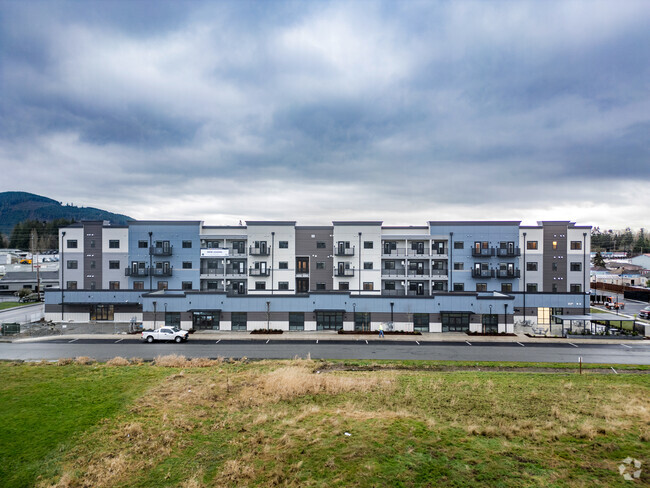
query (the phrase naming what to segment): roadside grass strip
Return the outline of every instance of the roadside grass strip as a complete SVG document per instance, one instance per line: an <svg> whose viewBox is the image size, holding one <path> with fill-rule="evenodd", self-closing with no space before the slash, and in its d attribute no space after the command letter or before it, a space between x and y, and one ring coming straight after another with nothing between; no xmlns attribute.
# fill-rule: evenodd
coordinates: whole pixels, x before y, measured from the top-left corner
<svg viewBox="0 0 650 488"><path fill-rule="evenodd" d="M163 356L148 364L119 357L100 365L85 357L56 364L0 364L0 372L7 380L0 387L0 434L4 464L0 464L0 479L9 486L70 487L124 487L305 486L309 487L482 486L592 486L615 487L631 486L619 473L620 462L629 457L648 463L647 445L650 440L650 376L639 369L638 374L599 374L586 368L583 375L549 364L547 373L509 372L505 362L496 370L439 371L422 367L428 362L318 361L306 359L275 361L188 359L181 356ZM650 470L643 470L639 483L650 483ZM468 367L477 363L453 363L454 368Z"/></svg>

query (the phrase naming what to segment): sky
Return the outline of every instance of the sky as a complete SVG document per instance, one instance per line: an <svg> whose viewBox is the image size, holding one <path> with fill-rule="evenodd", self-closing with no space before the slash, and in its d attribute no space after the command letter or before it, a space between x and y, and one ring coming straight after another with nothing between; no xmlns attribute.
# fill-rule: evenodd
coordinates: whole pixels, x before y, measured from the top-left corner
<svg viewBox="0 0 650 488"><path fill-rule="evenodd" d="M241 220L296 220L303 225L329 224L333 220L382 220L387 225L425 225L428 220L520 220L529 225L539 220L567 220L603 228L650 227L650 1L460 1L222 2L106 1L48 2L0 0L0 191L27 191L72 204L97 207L140 219L201 220L210 225L235 225Z"/></svg>

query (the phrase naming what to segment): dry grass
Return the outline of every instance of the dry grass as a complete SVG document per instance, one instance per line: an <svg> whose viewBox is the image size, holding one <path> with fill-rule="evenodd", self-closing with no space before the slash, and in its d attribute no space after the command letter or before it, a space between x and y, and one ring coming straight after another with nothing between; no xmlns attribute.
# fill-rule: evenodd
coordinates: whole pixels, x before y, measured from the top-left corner
<svg viewBox="0 0 650 488"><path fill-rule="evenodd" d="M95 359L85 356L80 356L75 358L75 363L79 365L90 365L96 363Z"/></svg>
<svg viewBox="0 0 650 488"><path fill-rule="evenodd" d="M118 366L127 366L131 364L127 359L118 356L111 359L106 362L106 365L111 367Z"/></svg>
<svg viewBox="0 0 650 488"><path fill-rule="evenodd" d="M74 361L74 359L70 358L61 358L57 360L57 365L62 366L68 365L73 363Z"/></svg>
<svg viewBox="0 0 650 488"><path fill-rule="evenodd" d="M157 356L154 360L154 364L157 366L166 367L175 367L179 368L186 367L189 361L182 355L172 354L174 355L168 355L160 356L162 355Z"/></svg>

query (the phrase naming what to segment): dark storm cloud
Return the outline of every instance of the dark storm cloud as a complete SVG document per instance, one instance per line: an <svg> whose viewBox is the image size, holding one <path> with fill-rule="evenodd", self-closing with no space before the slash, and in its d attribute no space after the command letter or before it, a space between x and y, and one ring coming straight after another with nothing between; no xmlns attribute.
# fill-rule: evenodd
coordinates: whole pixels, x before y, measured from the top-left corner
<svg viewBox="0 0 650 488"><path fill-rule="evenodd" d="M386 209L446 209L453 218L453 209L483 202L524 210L562 204L569 209L584 204L588 184L626 185L630 179L650 180L650 105L649 10L645 2L407 2L138 2L4 2L0 7L0 162L28 161L32 167L47 164L61 167L60 198L81 188L90 195L109 195L112 187L139 186L153 174L160 189L198 192L231 191L229 202L250 198L248 188L269 188L273 181L283 181L287 188L308 187L313 198L326 198L333 187L348 189L336 197L349 207L356 203L350 193L364 194ZM65 184L80 173L65 174L73 160L97 165L102 189ZM279 210L262 205L260 211L273 213Z"/></svg>

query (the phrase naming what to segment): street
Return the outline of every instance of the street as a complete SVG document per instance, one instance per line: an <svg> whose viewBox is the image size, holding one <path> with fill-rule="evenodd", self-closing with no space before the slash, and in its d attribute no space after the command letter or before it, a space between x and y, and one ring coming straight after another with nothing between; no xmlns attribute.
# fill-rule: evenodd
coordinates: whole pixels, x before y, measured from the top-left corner
<svg viewBox="0 0 650 488"><path fill-rule="evenodd" d="M102 362L117 356L128 358L137 357L150 360L159 355L177 354L189 357L269 359L277 359L309 356L316 359L435 360L549 362L577 363L581 356L584 363L630 364L650 365L650 343L630 340L626 343L612 344L529 342L472 342L471 338L462 342L439 342L359 340L285 340L277 339L255 340L239 340L235 339L219 340L190 339L186 344L164 343L145 344L136 338L84 339L61 337L56 339L28 342L0 343L0 359L33 361L42 360L54 360L67 357L89 356Z"/></svg>
<svg viewBox="0 0 650 488"><path fill-rule="evenodd" d="M36 304L16 307L0 311L0 323L25 323L37 321L44 317L44 303L34 303Z"/></svg>

